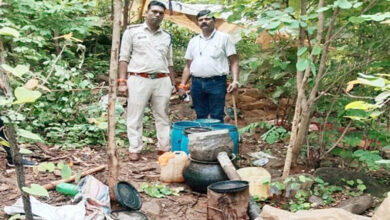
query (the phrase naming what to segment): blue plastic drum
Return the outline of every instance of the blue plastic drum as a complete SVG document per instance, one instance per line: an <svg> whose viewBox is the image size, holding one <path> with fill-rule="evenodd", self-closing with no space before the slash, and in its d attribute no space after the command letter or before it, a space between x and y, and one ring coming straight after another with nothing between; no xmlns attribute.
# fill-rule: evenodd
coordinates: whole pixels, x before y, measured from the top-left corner
<svg viewBox="0 0 390 220"><path fill-rule="evenodd" d="M218 119L207 118L203 119L196 119L195 122L198 123L198 126L207 127L209 127L213 125L220 124L221 124L221 121Z"/></svg>
<svg viewBox="0 0 390 220"><path fill-rule="evenodd" d="M210 126L215 130L229 129L229 134L232 140L234 145L233 148L233 153L238 154L239 150L239 134L236 126L234 125L229 124L225 124L219 123L221 124L215 124Z"/></svg>
<svg viewBox="0 0 390 220"><path fill-rule="evenodd" d="M173 123L171 133L171 141L172 151L180 151L181 143L184 129L190 127L199 126L199 123L192 121L181 121Z"/></svg>

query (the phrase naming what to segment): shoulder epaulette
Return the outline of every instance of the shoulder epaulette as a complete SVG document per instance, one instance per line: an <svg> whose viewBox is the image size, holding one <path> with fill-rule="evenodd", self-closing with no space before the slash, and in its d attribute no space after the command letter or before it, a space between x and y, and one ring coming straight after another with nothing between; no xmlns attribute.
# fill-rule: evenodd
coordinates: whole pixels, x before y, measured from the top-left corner
<svg viewBox="0 0 390 220"><path fill-rule="evenodd" d="M138 27L142 25L143 24L130 24L132 25L128 25L126 29L129 29Z"/></svg>

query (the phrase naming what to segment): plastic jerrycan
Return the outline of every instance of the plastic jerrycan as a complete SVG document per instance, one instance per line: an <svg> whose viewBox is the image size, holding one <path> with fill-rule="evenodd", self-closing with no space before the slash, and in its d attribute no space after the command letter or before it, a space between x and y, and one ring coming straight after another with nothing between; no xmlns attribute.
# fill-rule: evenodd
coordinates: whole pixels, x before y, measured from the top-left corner
<svg viewBox="0 0 390 220"><path fill-rule="evenodd" d="M175 183L184 182L183 171L188 162L188 158L186 153L182 151L175 151L173 152L167 152L162 155L158 158L158 163L159 161L161 171L160 178L161 181L167 183Z"/></svg>

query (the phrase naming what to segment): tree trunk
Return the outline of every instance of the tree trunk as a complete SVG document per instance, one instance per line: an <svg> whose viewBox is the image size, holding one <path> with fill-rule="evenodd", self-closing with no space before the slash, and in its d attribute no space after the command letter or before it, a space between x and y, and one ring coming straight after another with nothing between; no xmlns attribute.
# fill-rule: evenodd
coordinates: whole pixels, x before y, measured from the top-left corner
<svg viewBox="0 0 390 220"><path fill-rule="evenodd" d="M124 4L123 13L123 21L122 30L125 30L127 26L129 21L128 22L129 18L129 14L130 0L125 0Z"/></svg>
<svg viewBox="0 0 390 220"><path fill-rule="evenodd" d="M298 126L298 132L295 140L293 146L294 146L292 150L292 163L296 165L297 161L300 151L301 147L306 141L306 139L310 122L311 109L305 109L304 111L303 109L300 115L300 123Z"/></svg>
<svg viewBox="0 0 390 220"><path fill-rule="evenodd" d="M116 153L115 128L116 121L115 112L115 107L117 86L118 62L118 58L120 39L120 23L122 4L122 0L114 0L114 13L112 43L110 64L109 83L109 89L108 112L108 144L107 148L108 160L108 184L110 188L110 197L113 202L116 199L113 193L114 185L118 182L119 170L119 165Z"/></svg>
<svg viewBox="0 0 390 220"><path fill-rule="evenodd" d="M207 192L207 199L208 197L207 206L207 220L239 220L250 219L247 213L249 201L249 187L242 191L230 193L219 193L215 192L208 187Z"/></svg>
<svg viewBox="0 0 390 220"><path fill-rule="evenodd" d="M314 85L311 90L307 89L307 83L311 73L311 66L309 65L306 69L302 79L301 71L297 71L297 88L298 92L297 103L295 111L292 130L290 140L290 144L287 152L284 169L282 177L284 179L289 175L291 164L295 165L298 157L300 149L305 142L311 117L311 113L316 100L321 96L318 93L318 88L325 72L327 57L330 44L334 39L335 35L332 36L334 27L340 11L337 7L333 12L326 35L319 64L318 72L314 79ZM316 40L316 46L320 46L323 38L324 23L324 13L319 11L318 20L318 26ZM301 12L305 13L304 7L305 9L306 0L301 0L302 5ZM318 8L322 8L324 6L325 0L320 0L318 4ZM313 62L318 62L313 54L309 55ZM300 45L302 45L303 37L303 33L301 30L300 35Z"/></svg>
<svg viewBox="0 0 390 220"><path fill-rule="evenodd" d="M19 148L17 144L15 132L13 124L8 124L4 130L7 135L10 146L11 155L15 166L17 181L19 187L20 193L21 191L25 215L27 220L33 220L33 216L32 213L30 200L29 195L22 190L22 187L26 186L22 161L22 158L19 152ZM10 86L7 77L4 72L0 68L0 89L2 89L7 97L11 97L13 96L11 87ZM0 65L5 63L4 50L2 41L0 41Z"/></svg>

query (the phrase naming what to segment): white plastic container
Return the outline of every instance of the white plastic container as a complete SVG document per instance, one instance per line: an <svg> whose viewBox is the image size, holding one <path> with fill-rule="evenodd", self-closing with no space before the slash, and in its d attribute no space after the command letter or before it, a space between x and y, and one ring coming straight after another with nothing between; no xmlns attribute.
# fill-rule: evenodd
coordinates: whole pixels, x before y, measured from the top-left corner
<svg viewBox="0 0 390 220"><path fill-rule="evenodd" d="M182 151L177 151L173 152L169 152L165 153L159 157L159 162L161 170L160 179L162 182L169 183L175 183L184 182L183 171L188 162L188 158L186 153Z"/></svg>
<svg viewBox="0 0 390 220"><path fill-rule="evenodd" d="M271 176L269 172L265 169L260 167L247 167L237 170L237 171L241 178L241 179L249 182L249 191L251 196L256 196L260 198L266 199L270 197L270 190Z"/></svg>

